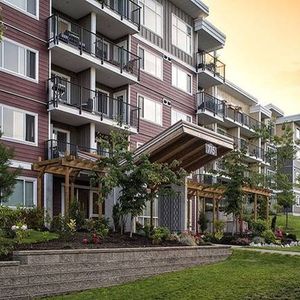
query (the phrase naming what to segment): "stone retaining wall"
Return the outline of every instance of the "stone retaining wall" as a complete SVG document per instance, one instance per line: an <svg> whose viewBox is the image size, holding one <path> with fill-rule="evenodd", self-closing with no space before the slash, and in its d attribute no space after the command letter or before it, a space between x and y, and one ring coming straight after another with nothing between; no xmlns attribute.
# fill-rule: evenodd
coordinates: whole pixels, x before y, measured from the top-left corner
<svg viewBox="0 0 300 300"><path fill-rule="evenodd" d="M30 299L33 297L60 294L70 292L94 288L114 285L167 272L171 272L198 265L207 264L221 261L226 259L231 253L230 247L224 246L208 246L204 247L157 247L145 248L101 249L61 250L29 251L24 251L14 252L14 261L8 262L0 262L0 300L5 299Z"/></svg>

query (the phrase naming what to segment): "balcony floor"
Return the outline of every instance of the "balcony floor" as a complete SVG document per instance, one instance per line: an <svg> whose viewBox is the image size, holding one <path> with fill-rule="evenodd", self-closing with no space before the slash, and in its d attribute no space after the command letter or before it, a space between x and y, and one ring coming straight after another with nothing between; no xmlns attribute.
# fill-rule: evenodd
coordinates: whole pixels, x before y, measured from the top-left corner
<svg viewBox="0 0 300 300"><path fill-rule="evenodd" d="M220 85L224 83L224 80L218 76L214 76L214 74L208 70L199 70L198 73L198 86L205 89L213 86Z"/></svg>

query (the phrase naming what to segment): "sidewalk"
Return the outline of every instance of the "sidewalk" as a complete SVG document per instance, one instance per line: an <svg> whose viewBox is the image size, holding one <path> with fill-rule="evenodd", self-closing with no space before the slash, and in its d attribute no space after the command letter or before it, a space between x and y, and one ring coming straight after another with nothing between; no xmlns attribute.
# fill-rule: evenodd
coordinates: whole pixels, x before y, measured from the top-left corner
<svg viewBox="0 0 300 300"><path fill-rule="evenodd" d="M265 249L259 249L249 248L241 246L232 246L233 249L239 250L254 251L264 253L280 254L285 255L300 256L300 252L290 251L286 251L270 249L271 250Z"/></svg>

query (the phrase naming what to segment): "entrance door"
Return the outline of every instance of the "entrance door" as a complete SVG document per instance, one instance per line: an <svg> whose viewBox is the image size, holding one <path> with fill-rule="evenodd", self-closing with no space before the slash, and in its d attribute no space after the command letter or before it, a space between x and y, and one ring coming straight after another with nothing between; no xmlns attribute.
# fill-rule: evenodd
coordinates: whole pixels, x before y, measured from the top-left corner
<svg viewBox="0 0 300 300"><path fill-rule="evenodd" d="M70 153L70 133L69 131L56 128L53 128L53 139L52 148L53 156L57 157L64 156L65 153Z"/></svg>
<svg viewBox="0 0 300 300"><path fill-rule="evenodd" d="M113 112L113 118L118 121L118 122L127 124L128 114L128 107L126 103L126 91L122 91L120 92L114 93L114 99Z"/></svg>
<svg viewBox="0 0 300 300"><path fill-rule="evenodd" d="M97 93L96 102L97 102L95 106L96 107L96 111L103 114L105 116L109 116L109 93L99 89L96 89Z"/></svg>

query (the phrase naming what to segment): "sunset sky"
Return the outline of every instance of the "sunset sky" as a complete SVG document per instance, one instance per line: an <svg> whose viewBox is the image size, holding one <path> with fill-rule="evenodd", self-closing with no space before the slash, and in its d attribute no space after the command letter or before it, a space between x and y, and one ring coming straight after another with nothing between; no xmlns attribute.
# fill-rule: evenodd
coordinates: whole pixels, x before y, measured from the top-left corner
<svg viewBox="0 0 300 300"><path fill-rule="evenodd" d="M287 114L295 114L300 113L300 19L299 15L300 7L300 0L207 0L203 0L210 8L209 20L226 35L226 44L223 50L219 52L220 58L227 66L226 72L227 78L235 83L257 98L264 104L273 103L283 110Z"/></svg>

